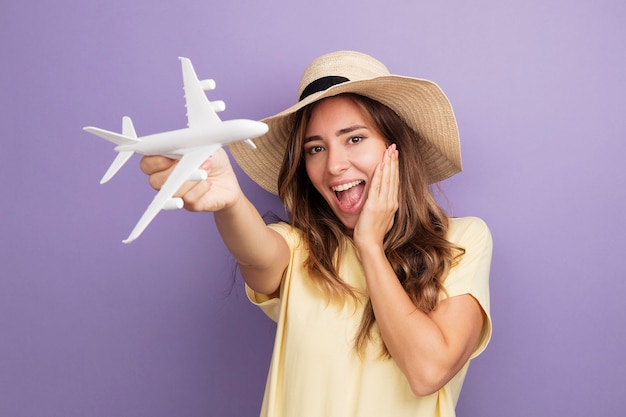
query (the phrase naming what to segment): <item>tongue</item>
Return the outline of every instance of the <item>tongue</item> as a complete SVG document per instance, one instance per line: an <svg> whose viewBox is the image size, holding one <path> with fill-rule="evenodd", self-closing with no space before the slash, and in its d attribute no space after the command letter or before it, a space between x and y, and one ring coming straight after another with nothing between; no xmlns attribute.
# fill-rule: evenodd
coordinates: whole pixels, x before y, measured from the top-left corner
<svg viewBox="0 0 626 417"><path fill-rule="evenodd" d="M350 209L359 201L363 191L363 183L358 185L347 190L338 192L337 195L339 202L340 206L345 209Z"/></svg>

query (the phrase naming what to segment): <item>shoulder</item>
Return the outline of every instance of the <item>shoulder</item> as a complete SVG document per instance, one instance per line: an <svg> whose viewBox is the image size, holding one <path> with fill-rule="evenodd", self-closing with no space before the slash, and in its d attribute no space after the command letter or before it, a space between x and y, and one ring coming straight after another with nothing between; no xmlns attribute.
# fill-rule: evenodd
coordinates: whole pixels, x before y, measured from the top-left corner
<svg viewBox="0 0 626 417"><path fill-rule="evenodd" d="M459 218L450 218L449 228L447 236L447 239L451 242L462 247L466 250L468 250L468 246L473 247L478 246L484 249L491 251L493 245L491 232L485 221L477 217L463 217Z"/></svg>
<svg viewBox="0 0 626 417"><path fill-rule="evenodd" d="M463 249L463 253L453 266L444 282L445 286L451 295L461 294L466 292L473 293L477 291L484 292L484 296L475 297L487 299L490 268L492 253L492 237L489 229L483 220L475 217L451 218L448 240L452 243Z"/></svg>
<svg viewBox="0 0 626 417"><path fill-rule="evenodd" d="M268 227L276 232L281 235L291 249L293 249L299 245L303 240L303 235L301 230L285 222L279 222L277 223L273 223L268 225Z"/></svg>
<svg viewBox="0 0 626 417"><path fill-rule="evenodd" d="M490 234L489 228L485 221L478 217L468 216L470 217L454 217L450 218L450 233L460 234L469 233L479 233Z"/></svg>
<svg viewBox="0 0 626 417"><path fill-rule="evenodd" d="M269 228L276 231L280 234L286 236L292 235L296 236L300 236L301 234L300 230L293 226L285 222L281 221L276 223L272 223L268 225Z"/></svg>

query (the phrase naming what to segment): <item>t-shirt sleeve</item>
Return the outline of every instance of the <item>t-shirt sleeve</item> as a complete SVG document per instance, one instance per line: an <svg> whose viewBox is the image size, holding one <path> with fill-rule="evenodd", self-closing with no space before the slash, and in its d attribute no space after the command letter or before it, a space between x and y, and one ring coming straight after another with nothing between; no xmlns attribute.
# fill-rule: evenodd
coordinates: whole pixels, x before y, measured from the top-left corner
<svg viewBox="0 0 626 417"><path fill-rule="evenodd" d="M492 253L492 238L489 228L483 220L473 217L458 219L452 219L452 225L449 240L463 248L465 252L461 259L451 270L444 283L448 298L459 295L470 294L477 300L483 310L485 319L479 342L471 356L472 359L484 351L490 340L492 332L492 324L490 310L489 278Z"/></svg>

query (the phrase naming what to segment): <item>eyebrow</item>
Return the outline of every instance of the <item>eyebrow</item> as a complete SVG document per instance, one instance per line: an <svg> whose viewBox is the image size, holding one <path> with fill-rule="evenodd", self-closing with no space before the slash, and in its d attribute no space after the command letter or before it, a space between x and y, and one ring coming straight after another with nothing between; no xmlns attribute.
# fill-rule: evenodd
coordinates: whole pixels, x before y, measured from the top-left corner
<svg viewBox="0 0 626 417"><path fill-rule="evenodd" d="M344 135L360 129L368 129L367 126L363 125L353 125L346 127L339 130L334 133L336 137ZM304 142L305 143L307 143L311 141L323 139L318 135L314 135L309 137L305 137Z"/></svg>
<svg viewBox="0 0 626 417"><path fill-rule="evenodd" d="M335 133L336 136L340 136L345 134L350 133L357 130L363 129L367 129L367 126L361 125L354 125L341 129Z"/></svg>

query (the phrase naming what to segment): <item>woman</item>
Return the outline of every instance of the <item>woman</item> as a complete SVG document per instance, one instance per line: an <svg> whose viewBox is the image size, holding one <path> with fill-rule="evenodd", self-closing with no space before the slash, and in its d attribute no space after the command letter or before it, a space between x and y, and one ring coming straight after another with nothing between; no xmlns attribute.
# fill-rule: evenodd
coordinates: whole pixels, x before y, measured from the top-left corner
<svg viewBox="0 0 626 417"><path fill-rule="evenodd" d="M431 81L391 75L382 63L364 54L341 50L318 58L304 71L298 93L299 103L265 121L271 127L266 135L255 140L259 149L251 151L237 144L230 147L233 156L249 176L268 191L278 194L289 212L289 222L266 225L256 209L242 193L225 151L221 150L202 166L209 174L207 181L186 184L178 193L190 211L212 211L223 240L238 262L249 298L278 323L277 332L261 416L452 416L470 360L484 350L491 336L488 283L492 239L485 223L476 218L449 219L432 197L429 185L453 175L461 169L459 138L453 111L443 92ZM175 162L162 157L145 157L140 164L157 190L163 183Z"/></svg>

